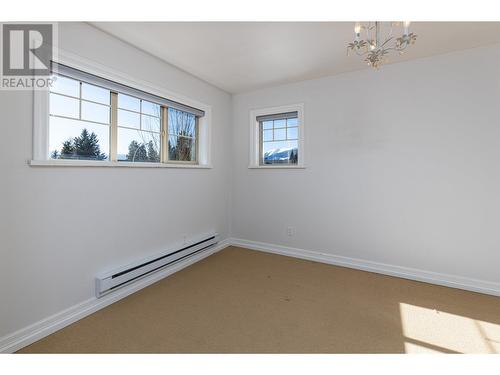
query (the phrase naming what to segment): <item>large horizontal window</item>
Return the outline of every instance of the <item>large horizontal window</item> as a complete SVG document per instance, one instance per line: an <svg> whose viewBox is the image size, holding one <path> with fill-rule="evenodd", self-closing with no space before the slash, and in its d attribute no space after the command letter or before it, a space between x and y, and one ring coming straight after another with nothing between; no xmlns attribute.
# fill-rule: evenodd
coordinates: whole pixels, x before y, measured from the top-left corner
<svg viewBox="0 0 500 375"><path fill-rule="evenodd" d="M205 115L204 111L140 90L63 65L53 63L53 70L55 78L49 94L48 159L86 160L137 163L178 163L199 164L199 133L200 119Z"/></svg>

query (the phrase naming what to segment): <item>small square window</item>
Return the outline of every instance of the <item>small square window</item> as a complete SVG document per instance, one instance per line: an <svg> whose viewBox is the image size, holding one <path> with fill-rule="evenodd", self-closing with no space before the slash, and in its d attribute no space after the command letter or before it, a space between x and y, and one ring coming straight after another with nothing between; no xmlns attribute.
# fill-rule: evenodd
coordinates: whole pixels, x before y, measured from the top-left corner
<svg viewBox="0 0 500 375"><path fill-rule="evenodd" d="M274 114L258 117L259 126L261 135L260 140L260 165L297 165L299 152L297 112L289 112L291 113Z"/></svg>
<svg viewBox="0 0 500 375"><path fill-rule="evenodd" d="M303 151L303 104L299 104L252 111L250 118L251 134L250 143L250 161L249 168L304 168L303 164L304 160Z"/></svg>

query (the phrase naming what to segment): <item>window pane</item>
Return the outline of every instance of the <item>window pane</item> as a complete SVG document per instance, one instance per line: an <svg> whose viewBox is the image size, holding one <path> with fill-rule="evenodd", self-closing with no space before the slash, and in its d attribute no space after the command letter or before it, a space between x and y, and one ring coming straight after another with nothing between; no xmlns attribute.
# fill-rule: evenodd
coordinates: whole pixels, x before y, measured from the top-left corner
<svg viewBox="0 0 500 375"><path fill-rule="evenodd" d="M118 107L121 108L127 109L139 112L140 110L140 100L134 97L119 93L118 96Z"/></svg>
<svg viewBox="0 0 500 375"><path fill-rule="evenodd" d="M143 100L142 103L142 107L141 112L145 114L148 114L153 116L160 117L161 114L160 109L160 105L146 101Z"/></svg>
<svg viewBox="0 0 500 375"><path fill-rule="evenodd" d="M51 117L49 124L49 157L53 159L72 159L95 160L107 160L109 153L109 126L85 122L83 121Z"/></svg>
<svg viewBox="0 0 500 375"><path fill-rule="evenodd" d="M274 132L274 140L286 140L286 128L282 128L284 129L275 129Z"/></svg>
<svg viewBox="0 0 500 375"><path fill-rule="evenodd" d="M79 100L51 93L50 96L50 114L75 118L79 118Z"/></svg>
<svg viewBox="0 0 500 375"><path fill-rule="evenodd" d="M142 125L142 130L147 130L157 132L159 133L161 130L161 123L160 118L146 115L142 115L142 122L141 127Z"/></svg>
<svg viewBox="0 0 500 375"><path fill-rule="evenodd" d="M273 121L264 121L262 124L264 130L274 129L273 128Z"/></svg>
<svg viewBox="0 0 500 375"><path fill-rule="evenodd" d="M80 83L78 81L61 76L55 76L54 81L51 87L50 91L59 93L75 97L79 97Z"/></svg>
<svg viewBox="0 0 500 375"><path fill-rule="evenodd" d="M85 83L82 83L82 98L88 100L109 105L110 103L110 91L96 86Z"/></svg>
<svg viewBox="0 0 500 375"><path fill-rule="evenodd" d="M280 120L274 120L274 128L282 128L286 127L286 120L284 119Z"/></svg>
<svg viewBox="0 0 500 375"><path fill-rule="evenodd" d="M195 115L185 112L171 108L168 108L168 133L172 135L181 135L191 137L195 137L196 132L195 128L196 124L196 120Z"/></svg>
<svg viewBox="0 0 500 375"><path fill-rule="evenodd" d="M168 147L169 156L169 160L182 161L196 161L196 143L195 139L175 136L169 136Z"/></svg>
<svg viewBox="0 0 500 375"><path fill-rule="evenodd" d="M160 135L158 134L137 130L118 128L118 134L117 157L118 161L141 162L160 162Z"/></svg>
<svg viewBox="0 0 500 375"><path fill-rule="evenodd" d="M298 119L296 118L289 118L291 119L287 119L287 126L290 127L298 126Z"/></svg>
<svg viewBox="0 0 500 375"><path fill-rule="evenodd" d="M110 107L93 103L82 101L81 106L82 104L82 120L86 120L99 122L109 124L110 122Z"/></svg>
<svg viewBox="0 0 500 375"><path fill-rule="evenodd" d="M287 128L287 139L298 139L298 127Z"/></svg>
<svg viewBox="0 0 500 375"><path fill-rule="evenodd" d="M281 141L279 142L273 142L263 143L263 153L262 158L264 164L297 164L298 160L298 141Z"/></svg>
<svg viewBox="0 0 500 375"><path fill-rule="evenodd" d="M131 112L124 110L118 110L118 126L122 126L135 128L139 129L140 127L140 115L137 113Z"/></svg>
<svg viewBox="0 0 500 375"><path fill-rule="evenodd" d="M272 141L273 139L273 130L264 130L263 133L263 141Z"/></svg>

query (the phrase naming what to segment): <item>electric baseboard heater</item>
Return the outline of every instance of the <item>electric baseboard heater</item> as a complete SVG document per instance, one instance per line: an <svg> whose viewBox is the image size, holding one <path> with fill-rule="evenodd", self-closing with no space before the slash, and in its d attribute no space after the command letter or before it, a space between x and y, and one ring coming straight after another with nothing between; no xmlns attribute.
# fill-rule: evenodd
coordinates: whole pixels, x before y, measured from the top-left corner
<svg viewBox="0 0 500 375"><path fill-rule="evenodd" d="M209 235L203 236L182 245L173 248L160 254L142 260L100 275L96 277L96 296L100 297L116 289L131 283L154 272L164 269L173 264L191 256L207 250L219 241L219 235L215 233Z"/></svg>

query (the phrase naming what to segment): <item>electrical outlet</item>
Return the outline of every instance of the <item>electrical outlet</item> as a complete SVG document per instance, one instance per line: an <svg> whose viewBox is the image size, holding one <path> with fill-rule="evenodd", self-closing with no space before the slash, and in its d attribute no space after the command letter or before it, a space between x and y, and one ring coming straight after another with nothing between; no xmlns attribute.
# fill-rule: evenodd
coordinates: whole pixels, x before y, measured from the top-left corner
<svg viewBox="0 0 500 375"><path fill-rule="evenodd" d="M295 232L295 228L291 226L287 227L287 235L290 236L294 236Z"/></svg>

